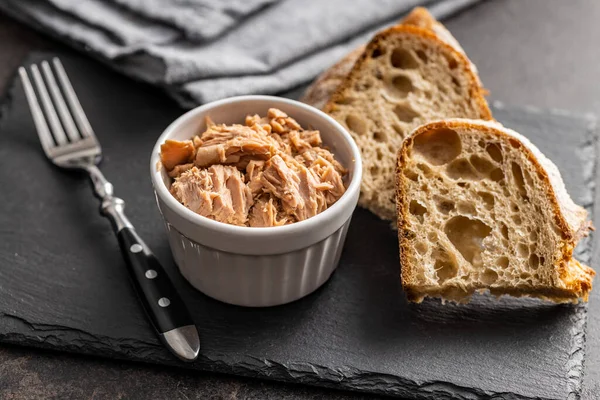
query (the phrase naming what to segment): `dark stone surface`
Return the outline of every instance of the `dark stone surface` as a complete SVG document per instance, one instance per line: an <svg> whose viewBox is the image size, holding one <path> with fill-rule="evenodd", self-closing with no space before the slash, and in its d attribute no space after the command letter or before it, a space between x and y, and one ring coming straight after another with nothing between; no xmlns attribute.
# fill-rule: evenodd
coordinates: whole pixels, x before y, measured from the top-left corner
<svg viewBox="0 0 600 400"><path fill-rule="evenodd" d="M598 50L600 3L594 0L579 0L575 2L556 0L498 0L486 2L445 22L473 60L477 65L481 76L493 99L500 99L511 104L536 105L542 107L557 107L578 111L600 113L600 85L596 84L600 54ZM101 393L106 398L149 398L148 393L141 389L145 385L153 387L157 390L156 398L338 398L360 398L323 390L264 382L242 380L230 376L224 377L195 373L189 379L187 374L171 368L152 368L144 365L101 361L64 354L48 353L3 346L0 352L0 398L102 398ZM13 22L0 15L0 93L22 58L32 49L63 49L62 45L37 35L30 29ZM598 290L594 290L590 303L591 312L588 321L583 399L597 399L600 392L600 313L594 311L600 307L600 296ZM70 387L79 387L82 391L70 392ZM597 253L592 266L597 267ZM597 214L595 226L600 226Z"/></svg>
<svg viewBox="0 0 600 400"><path fill-rule="evenodd" d="M4 213L0 218L0 283L0 340L16 344L225 373L416 398L486 398L492 396L522 398L561 399L580 391L583 347L584 306L558 306L533 300L504 298L499 301L480 295L469 305L442 305L437 301L427 301L420 305L407 305L398 280L397 233L364 209L355 213L339 269L324 287L309 297L289 305L265 309L249 309L221 304L193 290L175 270L147 175L149 153L159 133L182 111L156 90L128 80L86 59L61 56L104 150L103 172L115 186L115 192L127 201L132 222L166 268L192 312L204 344L199 361L188 365L175 360L158 342L130 288L123 261L108 223L97 212L98 204L83 176L52 168L43 157L20 84L16 84L8 91L8 102L1 127L0 158L12 166L0 172L0 186L12 188L4 200ZM496 118L520 130L557 161L573 197L591 206L591 173L595 171L595 146L590 128L591 119L543 112L528 112L500 107ZM33 61L48 58L49 54L33 56Z"/></svg>
<svg viewBox="0 0 600 400"><path fill-rule="evenodd" d="M225 400L246 399L316 400L329 399L333 397L340 400L355 400L378 399L378 396L351 393L297 385L247 379L223 375L141 364L137 363L97 359L68 354L4 345L0 349L0 398L14 400L57 399L83 399L106 400L139 398L143 399L170 400L174 399L189 400L221 399Z"/></svg>

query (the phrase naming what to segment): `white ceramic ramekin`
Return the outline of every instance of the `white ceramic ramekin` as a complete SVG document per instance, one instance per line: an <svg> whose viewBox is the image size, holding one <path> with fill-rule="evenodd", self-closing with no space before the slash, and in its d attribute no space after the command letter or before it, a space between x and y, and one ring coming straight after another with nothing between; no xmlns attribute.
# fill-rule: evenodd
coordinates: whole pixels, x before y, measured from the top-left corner
<svg viewBox="0 0 600 400"><path fill-rule="evenodd" d="M360 153L352 138L342 126L326 114L312 107L296 101L270 96L241 96L210 103L187 112L171 124L158 139L151 157L151 176L158 205L165 223L173 256L183 276L196 288L210 297L231 304L257 307L284 304L298 299L314 291L328 279L338 264L349 224L358 199L362 172ZM166 139L185 140L204 131L206 115L218 123L242 123L248 114L265 115L270 107L278 108L297 120L301 126L319 130L325 145L331 149L338 160L349 170L347 191L334 205L316 216L300 222L279 227L263 228L240 227L214 221L196 214L175 200L168 190L171 181L159 161L160 146Z"/></svg>

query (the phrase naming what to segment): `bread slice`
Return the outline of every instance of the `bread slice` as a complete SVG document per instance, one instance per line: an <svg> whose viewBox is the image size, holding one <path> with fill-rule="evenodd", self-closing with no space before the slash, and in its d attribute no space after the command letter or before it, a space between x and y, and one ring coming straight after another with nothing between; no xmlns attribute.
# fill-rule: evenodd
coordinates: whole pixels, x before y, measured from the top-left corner
<svg viewBox="0 0 600 400"><path fill-rule="evenodd" d="M363 179L359 204L369 209L382 218L392 220L396 218L394 176L396 154L405 136L413 129L423 123L436 119L456 117L491 119L491 113L483 96L483 90L469 60L459 51L442 39L429 28L414 26L415 21L433 26L448 32L425 11L429 19L419 15L411 17L413 25L401 24L381 32L369 43L352 68L323 109L349 130L361 150L363 165Z"/></svg>
<svg viewBox="0 0 600 400"><path fill-rule="evenodd" d="M359 46L334 65L322 73L307 89L300 100L319 109L323 109L333 94L348 75L356 62L365 51L366 46ZM458 42L446 28L439 22L423 7L416 7L398 24L415 26L429 31L459 52L466 56L464 51ZM469 61L470 66L473 72L477 75L477 70L475 65Z"/></svg>
<svg viewBox="0 0 600 400"><path fill-rule="evenodd" d="M403 287L409 300L419 302L426 296L439 297L459 302L467 301L475 291L489 289L492 294L536 297L559 302L575 302L579 299L587 300L595 271L573 259L573 250L581 237L586 236L592 227L583 208L575 204L568 194L557 167L523 136L494 122L462 119L450 119L429 123L418 128L405 140L398 154L396 176L398 224Z"/></svg>

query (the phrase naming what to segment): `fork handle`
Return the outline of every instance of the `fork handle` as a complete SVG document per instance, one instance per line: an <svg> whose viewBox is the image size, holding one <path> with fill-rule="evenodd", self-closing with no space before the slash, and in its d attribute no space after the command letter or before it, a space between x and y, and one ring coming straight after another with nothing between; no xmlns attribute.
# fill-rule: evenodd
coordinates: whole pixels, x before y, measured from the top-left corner
<svg viewBox="0 0 600 400"><path fill-rule="evenodd" d="M176 328L194 324L184 304L162 266L133 228L123 228L117 234L120 247L127 264L137 293L142 301L148 315L157 331L161 334Z"/></svg>
<svg viewBox="0 0 600 400"><path fill-rule="evenodd" d="M124 201L116 197L111 196L103 201L101 213L109 218L117 235L121 251L126 261L132 283L145 311L162 341L176 356L185 361L194 361L198 355L200 344L197 330L188 310L161 264L137 233L123 212L124 206Z"/></svg>

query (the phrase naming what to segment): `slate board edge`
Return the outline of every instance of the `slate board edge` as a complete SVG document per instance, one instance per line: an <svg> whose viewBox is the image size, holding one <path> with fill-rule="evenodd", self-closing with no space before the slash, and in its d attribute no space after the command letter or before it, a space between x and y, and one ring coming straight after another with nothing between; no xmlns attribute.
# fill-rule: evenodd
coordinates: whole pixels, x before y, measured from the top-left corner
<svg viewBox="0 0 600 400"><path fill-rule="evenodd" d="M0 333L0 342L25 347L30 347L81 355L88 355L113 360L122 360L157 365L166 365L178 368L217 373L289 383L385 395L411 399L437 400L441 398L464 399L483 399L558 400L554 398L524 396L510 392L491 392L480 389L464 387L442 381L432 381L416 382L391 375L348 368L337 370L322 366L308 363L292 363L285 365L272 360L248 357L243 361L234 365L227 363L220 359L213 359L201 356L194 364L182 364L163 351L162 346L133 339L125 342L108 337L103 337L59 325L35 324L20 317L4 314L0 318L0 327L15 323L21 326L21 331L29 330L31 334L15 333ZM92 352L85 348L86 341L94 341L95 347L98 343L107 344L100 355L97 346ZM147 352L152 353L154 360L150 361L142 355ZM163 358L159 359L157 354L162 354ZM73 341L73 336L80 337Z"/></svg>
<svg viewBox="0 0 600 400"><path fill-rule="evenodd" d="M587 326L587 317L588 305L584 304L577 310L576 317L579 318L573 328L572 345L572 351L567 366L570 367L568 371L568 381L570 392L569 397L579 398L582 391L585 374L585 357ZM581 150L585 151L585 148L589 148L593 155L590 159L592 160L592 167L588 170L589 174L584 177L586 185L590 188L591 199L592 203L584 205L590 216L593 222L597 217L597 201L598 193L596 183L598 176L598 156L600 153L600 138L598 134L598 120L593 114L586 114L585 116L588 120L588 137ZM593 267L593 255L596 253L598 244L594 239L596 235L592 234L586 238L584 244L587 250L586 262ZM564 115L564 111L558 110L549 110L552 112ZM532 109L531 112L536 112L536 109ZM568 113L565 115L574 115Z"/></svg>
<svg viewBox="0 0 600 400"><path fill-rule="evenodd" d="M438 381L415 382L391 375L348 368L340 370L308 363L292 363L285 365L267 359L249 358L236 365L227 364L221 360L215 360L204 357L194 364L183 364L175 360L158 345L133 339L125 342L108 337L103 337L87 332L60 325L38 324L10 314L1 314L0 319L0 329L15 323L21 325L23 331L29 331L31 335L19 333L0 333L0 342L28 347L34 347L56 351L56 346L61 346L61 351L69 353L90 355L105 358L172 366L183 368L277 381L302 384L396 396L414 399L437 399L441 396L460 399L487 398L531 399L552 400L551 398L523 396L512 392L492 392L479 389L462 387L448 382ZM579 399L583 378L586 312L588 308L584 305L578 305L576 313L577 322L576 326L582 328L572 340L573 345L567 373L570 383L570 398ZM11 106L13 91L19 82L14 73L12 79L0 101L0 135L2 130L4 116ZM85 349L85 340L91 340L95 343L114 342L119 344L99 354ZM586 177L586 183L591 185L592 197L596 199L595 184L598 164L596 160L590 177ZM599 140L594 123L588 132L597 154ZM156 359L150 362L140 355L150 351ZM557 110L549 110L563 116L582 116ZM81 347L73 343L72 335L80 336ZM527 111L535 113L543 110L533 107L521 107ZM59 337L67 331L71 336L68 341ZM259 374L254 369L258 362L262 366ZM495 102L493 106L505 107L501 102ZM163 354L163 359L159 358L157 353ZM590 207L595 208L593 202Z"/></svg>

